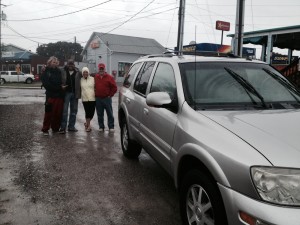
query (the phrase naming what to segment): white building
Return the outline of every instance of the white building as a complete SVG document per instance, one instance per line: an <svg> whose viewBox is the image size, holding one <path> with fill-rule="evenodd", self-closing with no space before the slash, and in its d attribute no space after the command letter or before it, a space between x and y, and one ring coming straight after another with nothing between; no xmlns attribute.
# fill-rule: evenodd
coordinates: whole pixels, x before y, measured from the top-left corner
<svg viewBox="0 0 300 225"><path fill-rule="evenodd" d="M105 63L107 72L115 76L117 82L122 82L124 75L129 68L132 63L137 59L142 56L152 54L161 54L166 51L164 47L155 40L152 39L112 34L93 32L89 40L84 48L82 53L83 57L83 64L88 67L91 73L96 73L98 70L97 65L100 63Z"/></svg>

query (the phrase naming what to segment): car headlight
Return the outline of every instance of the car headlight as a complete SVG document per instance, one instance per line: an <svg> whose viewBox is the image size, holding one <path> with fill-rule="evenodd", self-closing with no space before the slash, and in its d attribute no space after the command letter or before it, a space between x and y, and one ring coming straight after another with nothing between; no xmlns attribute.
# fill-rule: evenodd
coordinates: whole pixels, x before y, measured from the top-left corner
<svg viewBox="0 0 300 225"><path fill-rule="evenodd" d="M286 205L300 206L300 169L277 168L275 167L252 167L251 170L252 179L257 190L259 194L263 200L277 204Z"/></svg>

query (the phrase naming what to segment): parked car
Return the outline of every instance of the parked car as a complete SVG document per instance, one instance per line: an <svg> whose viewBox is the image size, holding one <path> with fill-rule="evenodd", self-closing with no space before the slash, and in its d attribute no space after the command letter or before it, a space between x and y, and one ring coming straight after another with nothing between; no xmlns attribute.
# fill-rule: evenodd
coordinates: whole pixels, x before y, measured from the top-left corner
<svg viewBox="0 0 300 225"><path fill-rule="evenodd" d="M285 77L264 62L238 58L163 55L144 57L133 63L119 92L118 115L121 132L121 145L124 155L129 158L136 158L140 155L142 148L172 176L179 193L179 203L183 224L230 225L272 225L300 225L300 144L299 140L300 124L300 93Z"/></svg>
<svg viewBox="0 0 300 225"><path fill-rule="evenodd" d="M30 84L35 80L34 75L30 74L26 74L22 72L12 71L1 71L0 74L0 84L3 84L7 82L23 82L25 83Z"/></svg>

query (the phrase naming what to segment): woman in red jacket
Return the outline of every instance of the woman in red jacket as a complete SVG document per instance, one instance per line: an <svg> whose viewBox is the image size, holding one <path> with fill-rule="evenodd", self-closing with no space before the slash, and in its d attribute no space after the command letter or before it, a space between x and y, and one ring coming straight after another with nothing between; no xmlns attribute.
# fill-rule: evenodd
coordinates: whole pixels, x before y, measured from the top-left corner
<svg viewBox="0 0 300 225"><path fill-rule="evenodd" d="M109 132L114 132L114 119L112 105L112 98L117 91L117 86L115 81L112 75L106 73L105 68L105 64L101 63L98 66L99 72L95 76L95 90L96 104L96 108L98 119L99 128L101 132L103 132L105 128L104 121L104 111L105 109L107 115Z"/></svg>

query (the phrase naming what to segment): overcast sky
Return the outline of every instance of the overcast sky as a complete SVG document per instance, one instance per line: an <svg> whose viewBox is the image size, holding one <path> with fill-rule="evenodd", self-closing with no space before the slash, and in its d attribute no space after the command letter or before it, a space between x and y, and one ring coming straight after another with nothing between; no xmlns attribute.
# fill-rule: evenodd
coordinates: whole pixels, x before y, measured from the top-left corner
<svg viewBox="0 0 300 225"><path fill-rule="evenodd" d="M0 0L2 4L1 9L6 16L6 21L2 21L1 32L1 41L5 44L12 44L34 52L39 44L61 41L74 42L76 36L76 41L84 47L93 32L107 32L124 35L151 38L156 40L165 47L174 48L177 44L178 14L179 0ZM237 0L186 0L186 7L184 45L188 44L192 41L199 43L221 43L221 31L215 29L216 20L230 22L231 28L229 32L224 32L223 44L231 44L231 38L226 38L227 34L234 33ZM300 25L300 0L245 0L245 24L244 31L250 31L280 27Z"/></svg>

